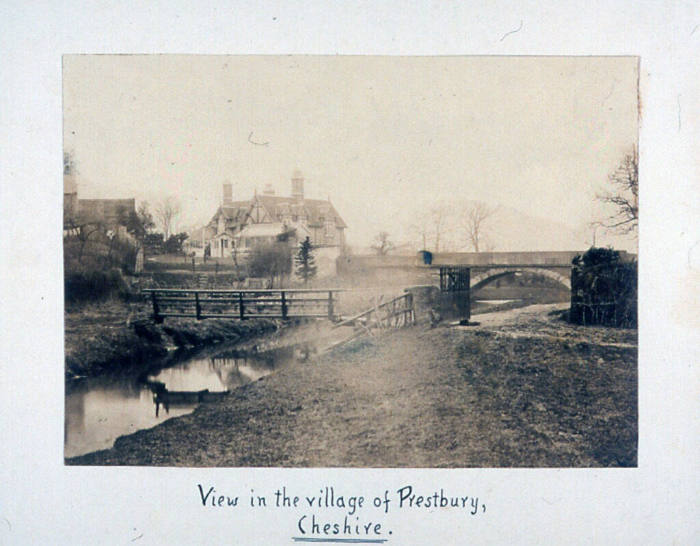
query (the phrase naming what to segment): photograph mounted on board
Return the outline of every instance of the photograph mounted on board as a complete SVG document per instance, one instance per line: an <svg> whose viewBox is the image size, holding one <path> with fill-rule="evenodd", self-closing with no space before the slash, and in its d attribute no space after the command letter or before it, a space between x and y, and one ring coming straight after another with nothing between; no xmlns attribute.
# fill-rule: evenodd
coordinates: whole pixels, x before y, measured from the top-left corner
<svg viewBox="0 0 700 546"><path fill-rule="evenodd" d="M65 464L208 467L371 467L394 468L545 467L636 467L638 454L637 277L639 59L635 57L475 57L68 55L63 57L63 242L65 314Z"/></svg>

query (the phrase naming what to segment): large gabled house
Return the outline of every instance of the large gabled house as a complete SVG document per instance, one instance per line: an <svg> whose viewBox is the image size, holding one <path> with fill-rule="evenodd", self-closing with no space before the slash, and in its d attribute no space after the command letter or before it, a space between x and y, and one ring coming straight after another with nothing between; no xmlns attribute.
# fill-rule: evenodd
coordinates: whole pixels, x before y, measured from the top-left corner
<svg viewBox="0 0 700 546"><path fill-rule="evenodd" d="M192 238L201 241L202 252L207 248L212 257L226 258L234 257L243 262L252 249L259 244L274 242L284 235L291 244L297 244L308 236L316 250L316 260L319 267L319 273L335 271L335 260L344 250L346 225L330 201L304 198L304 177L296 170L291 180L291 193L289 197L277 196L268 184L262 194L256 192L250 200L234 201L232 197L232 184L224 184L222 204L207 225Z"/></svg>

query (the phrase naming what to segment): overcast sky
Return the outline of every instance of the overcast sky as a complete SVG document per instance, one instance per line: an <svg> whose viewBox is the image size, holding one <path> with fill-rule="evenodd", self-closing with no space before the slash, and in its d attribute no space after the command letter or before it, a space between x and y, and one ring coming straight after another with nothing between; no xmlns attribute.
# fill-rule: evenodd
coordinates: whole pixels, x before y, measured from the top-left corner
<svg viewBox="0 0 700 546"><path fill-rule="evenodd" d="M235 199L247 199L270 183L278 195L289 195L291 174L298 167L306 177L305 196L330 199L348 225L348 241L365 246L379 230L388 230L398 240L408 238L408 226L415 211L439 202L456 209L459 200L478 200L503 205L580 230L602 214L594 196L606 186L607 176L637 142L637 58L626 57L472 57L160 56L64 56L64 148L74 156L80 198L133 197L153 203L170 194L182 201L181 227L209 221L220 201L222 183L231 182Z"/></svg>

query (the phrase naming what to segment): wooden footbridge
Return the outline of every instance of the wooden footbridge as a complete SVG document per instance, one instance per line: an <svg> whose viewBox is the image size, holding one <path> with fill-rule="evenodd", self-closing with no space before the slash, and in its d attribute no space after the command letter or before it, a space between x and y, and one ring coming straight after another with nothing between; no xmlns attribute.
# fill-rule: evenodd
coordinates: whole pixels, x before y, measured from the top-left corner
<svg viewBox="0 0 700 546"><path fill-rule="evenodd" d="M166 317L194 318L198 320L215 318L222 319L275 318L285 319L298 318L326 318L332 321L340 320L336 308L337 294L345 289L246 289L224 290L190 289L143 289L144 293L150 296L153 308L153 320L159 324Z"/></svg>
<svg viewBox="0 0 700 546"><path fill-rule="evenodd" d="M413 323L415 319L413 296L410 292L384 302L380 301L375 305L363 312L351 317L341 317L337 305L339 292L349 291L345 289L247 289L225 290L190 289L146 289L142 291L150 297L153 308L153 320L159 324L167 317L205 319L223 319L274 318L284 319L301 318L326 318L339 326L362 325L372 329L395 328Z"/></svg>
<svg viewBox="0 0 700 546"><path fill-rule="evenodd" d="M304 318L327 319L335 323L333 328L348 327L353 328L350 336L331 345L330 349L364 336L374 337L384 331L408 326L416 322L413 293L409 292L387 301L380 300L367 310L350 317L341 317L337 308L338 293L348 289L247 289L225 290L187 289L143 289L144 293L150 296L153 307L153 321L161 324L166 317L179 318L244 320L250 318L274 318L281 319ZM156 403L156 413L159 401L165 403L175 399L169 393L161 392ZM190 393L192 397L208 397L211 393Z"/></svg>

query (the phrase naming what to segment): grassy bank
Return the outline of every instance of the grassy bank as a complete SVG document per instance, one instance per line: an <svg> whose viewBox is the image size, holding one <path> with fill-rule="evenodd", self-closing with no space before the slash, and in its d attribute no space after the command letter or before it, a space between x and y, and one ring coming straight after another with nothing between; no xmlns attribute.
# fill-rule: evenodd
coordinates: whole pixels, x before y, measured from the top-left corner
<svg viewBox="0 0 700 546"><path fill-rule="evenodd" d="M263 379L236 390L220 402L201 406L193 413L118 439L114 448L66 460L67 464L198 466L365 467L603 467L635 466L637 462L637 364L636 332L619 329L585 328L569 325L548 314L554 306L535 306L535 310L522 309L488 315L480 327L413 327L355 343L307 362L297 362Z"/></svg>
<svg viewBox="0 0 700 546"><path fill-rule="evenodd" d="M188 319L170 319L158 326L149 319L150 307L142 302L129 303L118 299L112 299L103 302L68 308L65 314L65 373L67 378L121 372L140 367L149 361L164 356L170 348L189 348L224 342L234 342L275 330L278 326L273 320L255 319L242 322L234 321L199 321Z"/></svg>

